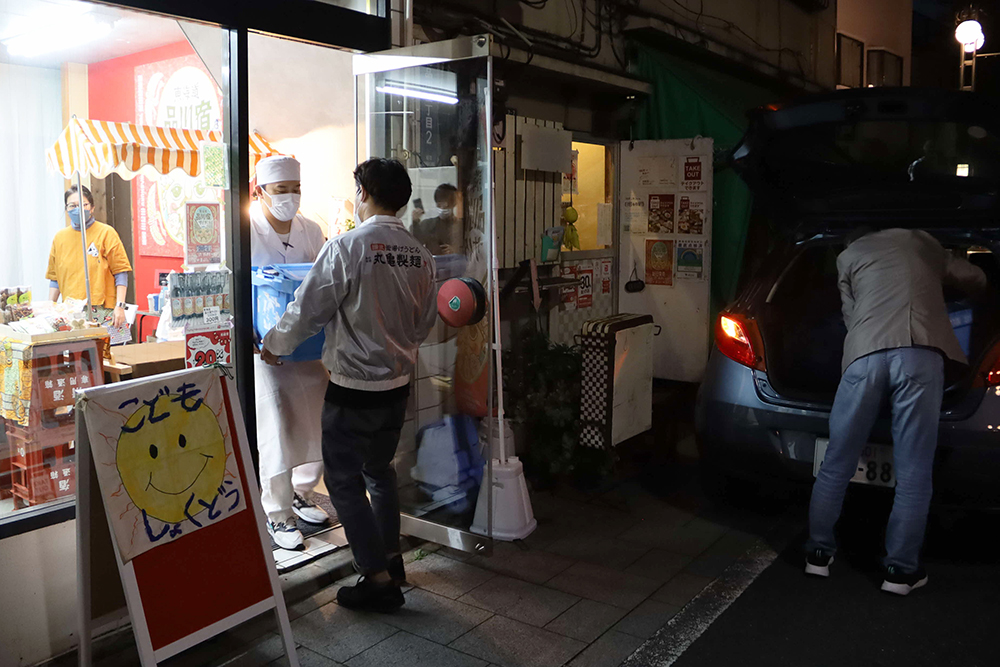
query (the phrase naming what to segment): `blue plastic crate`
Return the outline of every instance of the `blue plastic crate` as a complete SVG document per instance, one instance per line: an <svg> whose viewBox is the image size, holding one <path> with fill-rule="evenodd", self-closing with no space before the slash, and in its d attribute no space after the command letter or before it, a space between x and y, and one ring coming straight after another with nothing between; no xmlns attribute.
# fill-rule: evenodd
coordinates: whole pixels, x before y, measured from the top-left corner
<svg viewBox="0 0 1000 667"><path fill-rule="evenodd" d="M949 318L964 354L968 357L970 353L970 346L971 332L973 321L973 310L969 305L963 302L957 302L959 303L949 304Z"/></svg>
<svg viewBox="0 0 1000 667"><path fill-rule="evenodd" d="M258 337L262 338L278 321L294 298L295 291L301 284L311 268L313 264L280 264L252 268L252 281L254 308L254 324ZM300 345L292 354L282 358L291 361L309 361L321 359L326 332L321 331Z"/></svg>

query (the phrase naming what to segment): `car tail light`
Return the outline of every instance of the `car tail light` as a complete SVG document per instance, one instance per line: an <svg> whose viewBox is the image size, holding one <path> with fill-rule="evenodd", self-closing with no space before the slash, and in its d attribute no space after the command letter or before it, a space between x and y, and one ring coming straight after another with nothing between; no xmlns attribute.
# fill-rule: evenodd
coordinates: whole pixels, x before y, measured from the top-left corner
<svg viewBox="0 0 1000 667"><path fill-rule="evenodd" d="M992 362L985 365L983 374L985 375L986 383L987 386L1000 386L1000 355L996 355Z"/></svg>
<svg viewBox="0 0 1000 667"><path fill-rule="evenodd" d="M724 355L741 364L749 367L763 370L763 352L762 345L758 331L753 323L733 315L724 313L719 316L716 329L716 345Z"/></svg>
<svg viewBox="0 0 1000 667"><path fill-rule="evenodd" d="M1000 387L1000 341L997 341L979 361L978 370L973 379L972 387Z"/></svg>

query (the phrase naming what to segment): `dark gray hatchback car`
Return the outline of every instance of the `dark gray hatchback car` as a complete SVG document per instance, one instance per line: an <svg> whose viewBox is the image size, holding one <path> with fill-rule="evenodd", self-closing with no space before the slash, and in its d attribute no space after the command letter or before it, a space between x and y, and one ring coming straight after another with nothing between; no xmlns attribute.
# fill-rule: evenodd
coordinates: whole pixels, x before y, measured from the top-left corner
<svg viewBox="0 0 1000 667"><path fill-rule="evenodd" d="M992 102L969 93L907 89L845 90L752 111L748 132L733 154L733 165L752 188L760 206L780 234L765 262L716 322L716 344L697 401L696 428L704 467L718 480L745 478L765 484L774 479L810 481L821 461L829 433L828 418L838 384L846 329L842 317L835 262L847 234L858 226L922 228L933 234L949 249L985 269L992 287L1000 284L1000 114ZM972 366L949 366L935 465L935 504L1000 508L1000 305L994 295L973 301L944 289L953 324ZM854 481L879 486L894 486L888 407L863 454Z"/></svg>

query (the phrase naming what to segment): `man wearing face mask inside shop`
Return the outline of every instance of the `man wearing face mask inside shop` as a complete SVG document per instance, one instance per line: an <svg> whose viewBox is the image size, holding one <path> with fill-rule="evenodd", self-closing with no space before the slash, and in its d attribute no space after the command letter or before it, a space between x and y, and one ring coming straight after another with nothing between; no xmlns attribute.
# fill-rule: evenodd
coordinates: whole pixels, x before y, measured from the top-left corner
<svg viewBox="0 0 1000 667"><path fill-rule="evenodd" d="M304 545L304 537L294 521L295 516L308 524L321 525L329 519L327 512L309 500L309 495L323 475L320 417L329 376L321 360L288 362L280 366L269 366L255 355L255 395L257 410L257 431L263 508L268 518L267 529L277 545L284 549L298 549ZM301 193L300 163L291 156L276 156L262 159L256 167L255 199L250 208L252 265L258 267L279 264L314 263L326 240L319 225L298 213Z"/></svg>
<svg viewBox="0 0 1000 667"><path fill-rule="evenodd" d="M64 203L71 225L57 232L52 243L46 277L50 280L49 300L55 302L61 297L82 300L87 299L86 280L83 266L81 233L81 219L86 222L87 268L90 280L91 305L100 312L113 311L112 323L117 329L127 321L124 310L129 274L132 270L126 251L118 234L113 227L95 220L93 213L94 201L92 193L86 186L82 187L82 204L79 189L74 185L64 193Z"/></svg>
<svg viewBox="0 0 1000 667"><path fill-rule="evenodd" d="M431 209L432 216L413 223L413 235L434 255L460 254L463 250L461 221L455 216L455 209L458 198L458 192L455 186L446 183L438 186L434 192L435 208Z"/></svg>

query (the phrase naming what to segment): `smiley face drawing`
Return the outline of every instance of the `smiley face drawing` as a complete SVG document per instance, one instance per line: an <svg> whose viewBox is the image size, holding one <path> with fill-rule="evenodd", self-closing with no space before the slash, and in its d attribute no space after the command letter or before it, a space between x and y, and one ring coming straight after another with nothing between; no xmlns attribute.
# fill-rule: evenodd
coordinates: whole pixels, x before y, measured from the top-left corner
<svg viewBox="0 0 1000 667"><path fill-rule="evenodd" d="M141 404L124 425L117 444L116 464L126 491L136 507L148 515L166 523L178 523L201 512L212 502L224 480L226 469L225 440L216 416L210 408L200 401L184 401L179 394L162 394L153 401Z"/></svg>

